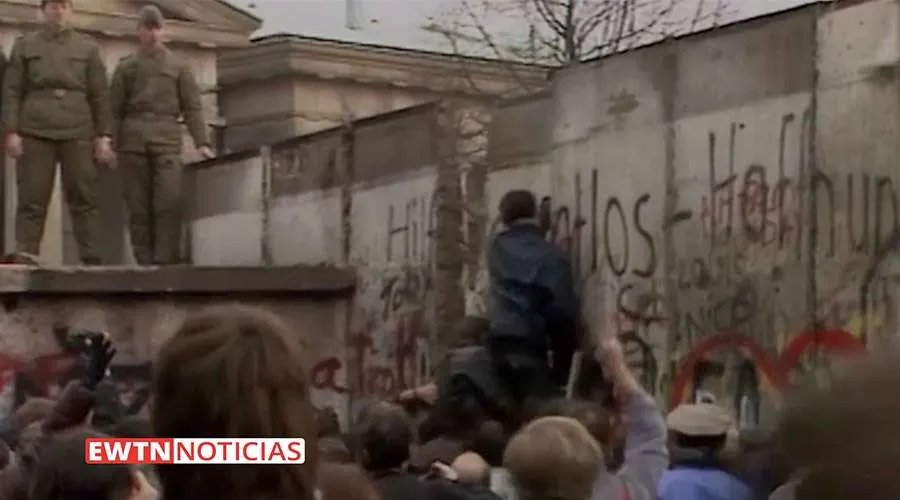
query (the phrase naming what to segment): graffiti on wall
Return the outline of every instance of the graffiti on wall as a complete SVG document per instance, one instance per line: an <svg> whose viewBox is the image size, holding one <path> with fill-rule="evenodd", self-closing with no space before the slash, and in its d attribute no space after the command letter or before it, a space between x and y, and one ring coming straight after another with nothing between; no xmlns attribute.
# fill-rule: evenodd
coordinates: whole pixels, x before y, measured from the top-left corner
<svg viewBox="0 0 900 500"><path fill-rule="evenodd" d="M801 187L803 181L799 176L810 168L806 163L811 115L808 109L800 113L784 113L779 120L776 147L777 159L773 166L755 160L741 166L739 157L743 135L753 137L755 132L744 122L734 122L729 125L727 141L716 131L709 131L709 165L710 191L701 197L699 217L704 236L716 242L729 243L741 242L746 247L752 245L799 249L801 243L804 205ZM831 257L846 252L871 254L900 229L898 198L893 179L887 175L876 175L861 169L832 174L813 169L809 179L817 202L816 226L820 244L818 251L825 256ZM721 148L726 151L724 162L716 160L722 156Z"/></svg>
<svg viewBox="0 0 900 500"><path fill-rule="evenodd" d="M573 171L562 189L539 198L539 220L547 239L569 254L576 273L587 283L604 288L601 309L611 317L617 333L625 342L631 367L640 374L645 386L670 402L727 397L744 422L757 422L765 385L780 389L800 373L812 373L820 363L807 363L804 349L814 352L812 359L827 358L865 348L855 323L884 325L868 307L860 320L861 299L882 311L893 311L898 281L881 274L873 278L863 299L857 289L868 258L900 231L900 213L893 179L854 168L838 173L819 172L809 161L811 111L802 106L782 114L763 114L760 120L735 120L703 132L701 162L690 167L704 181L687 183L677 198L678 207L664 213L664 193L616 190L598 182L610 165ZM803 291L809 233L818 233L818 260L847 256L814 271L819 274L815 333L793 334L809 322ZM670 236L676 251L663 277L663 235ZM669 336L670 355L662 354L662 339ZM815 196L816 217L809 216L810 196ZM667 302L666 287L677 296L671 307ZM691 353L718 345L699 357ZM500 222L494 221L490 235L499 230ZM839 267L842 273L837 279L831 270Z"/></svg>
<svg viewBox="0 0 900 500"><path fill-rule="evenodd" d="M386 333L374 327L352 334L347 345L347 366L341 357L331 356L321 360L313 365L310 378L315 389L329 391L344 395L350 394L361 397L383 397L394 395L401 390L415 386L427 377L429 368L424 353L424 343L427 339L420 335L427 329L420 316L411 315L404 317L404 321L396 322L394 330Z"/></svg>
<svg viewBox="0 0 900 500"><path fill-rule="evenodd" d="M433 194L412 197L399 203L391 203L387 208L387 218L385 222L386 229L384 254L388 262L399 262L407 264L429 262L433 252L432 248L435 212Z"/></svg>
<svg viewBox="0 0 900 500"><path fill-rule="evenodd" d="M670 408L685 402L703 401L721 404L732 409L746 425L759 423L761 401L764 391L777 395L797 379L796 377L811 370L810 357L838 359L864 352L866 348L864 343L850 333L840 329L830 329L801 333L792 338L777 355L747 335L735 334L720 334L709 337L691 347L690 351L679 362L671 384L669 402ZM721 361L723 354L731 354L730 368ZM731 401L722 401L718 394L731 395Z"/></svg>
<svg viewBox="0 0 900 500"><path fill-rule="evenodd" d="M20 359L0 353L0 391L5 409L15 409L30 397L53 397L71 381L79 377L83 361L79 353L66 344L65 339L68 329L58 327L54 333L54 338L57 342L58 352L26 360ZM140 412L150 399L150 387L151 363L145 362L130 364L123 364L114 359L113 364L110 368L111 378L115 381L120 402L128 415Z"/></svg>
<svg viewBox="0 0 900 500"><path fill-rule="evenodd" d="M797 175L806 169L811 113L808 108L799 113L791 112L782 114L777 122L771 124L778 133L771 146L776 153L775 165L767 165L755 158L741 165L740 155L747 147L759 131L746 122L734 121L726 125L727 137L720 129L708 131L708 160L709 192L701 197L699 218L704 236L714 241L732 244L739 242L748 245L776 245L780 249L790 246L799 246L802 205L797 187L798 183Z"/></svg>
<svg viewBox="0 0 900 500"><path fill-rule="evenodd" d="M412 197L388 204L384 221L383 252L385 267L362 270L372 278L365 280L356 298L354 327L346 342L346 354L326 357L315 362L311 371L312 386L316 389L351 398L355 402L394 395L427 380L431 369L427 354L427 343L430 336L430 316L428 312L433 288L432 264L434 220L433 194Z"/></svg>

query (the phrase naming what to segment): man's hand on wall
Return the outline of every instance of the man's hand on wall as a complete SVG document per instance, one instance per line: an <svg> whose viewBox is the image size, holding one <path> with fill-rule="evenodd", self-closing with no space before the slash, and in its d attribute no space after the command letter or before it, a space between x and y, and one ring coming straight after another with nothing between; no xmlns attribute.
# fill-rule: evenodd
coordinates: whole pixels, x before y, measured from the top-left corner
<svg viewBox="0 0 900 500"><path fill-rule="evenodd" d="M215 152L208 146L203 146L198 149L198 151L204 159L212 159L216 157Z"/></svg>

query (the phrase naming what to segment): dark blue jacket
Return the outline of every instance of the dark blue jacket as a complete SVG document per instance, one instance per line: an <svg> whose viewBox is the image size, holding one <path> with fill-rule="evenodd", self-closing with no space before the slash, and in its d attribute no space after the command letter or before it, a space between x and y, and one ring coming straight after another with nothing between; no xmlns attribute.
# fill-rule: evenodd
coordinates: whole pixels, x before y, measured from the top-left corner
<svg viewBox="0 0 900 500"><path fill-rule="evenodd" d="M491 326L489 341L499 339L515 341L515 345L538 352L554 351L554 382L565 385L572 354L576 346L576 333L580 318L578 301L571 264L567 255L547 240L538 225L522 223L513 225L494 236L488 251L487 262L490 280Z"/></svg>

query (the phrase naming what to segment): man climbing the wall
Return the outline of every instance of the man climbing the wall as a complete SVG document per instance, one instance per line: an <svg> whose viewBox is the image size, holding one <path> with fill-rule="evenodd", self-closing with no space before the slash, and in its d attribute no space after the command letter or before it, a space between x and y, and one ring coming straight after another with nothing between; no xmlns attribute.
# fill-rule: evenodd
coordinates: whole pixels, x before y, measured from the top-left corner
<svg viewBox="0 0 900 500"><path fill-rule="evenodd" d="M534 408L534 404L562 395L577 344L577 332L580 321L579 305L574 286L574 277L568 256L546 239L539 224L537 200L531 191L513 190L506 193L500 201L499 214L504 229L494 236L488 249L487 264L490 281L490 328L486 344L493 360L499 377L504 381L522 409Z"/></svg>

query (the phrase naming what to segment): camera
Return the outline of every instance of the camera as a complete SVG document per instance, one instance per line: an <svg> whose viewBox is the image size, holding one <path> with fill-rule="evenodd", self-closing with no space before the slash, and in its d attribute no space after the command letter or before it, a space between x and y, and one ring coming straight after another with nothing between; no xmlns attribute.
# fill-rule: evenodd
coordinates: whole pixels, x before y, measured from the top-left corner
<svg viewBox="0 0 900 500"><path fill-rule="evenodd" d="M65 341L65 350L72 352L82 352L98 343L102 342L106 339L106 335L102 332L91 330L82 330L78 331L70 332Z"/></svg>

